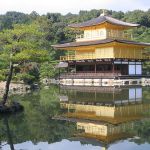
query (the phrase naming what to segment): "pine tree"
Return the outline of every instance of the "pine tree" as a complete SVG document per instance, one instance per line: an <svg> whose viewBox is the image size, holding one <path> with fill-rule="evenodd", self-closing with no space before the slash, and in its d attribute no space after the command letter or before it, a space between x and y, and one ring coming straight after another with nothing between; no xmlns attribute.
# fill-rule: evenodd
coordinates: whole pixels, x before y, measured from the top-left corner
<svg viewBox="0 0 150 150"><path fill-rule="evenodd" d="M5 105L8 99L9 87L12 80L13 74L15 67L20 67L26 63L36 62L39 63L46 61L48 58L48 52L47 50L43 50L41 44L41 39L42 39L44 35L43 34L40 30L41 30L37 23L33 23L29 25L14 25L14 28L9 30L3 30L3 32L0 32L0 64L4 64L1 66L6 66L2 68L8 73L2 75L6 76L6 82L5 91L2 100L2 105Z"/></svg>

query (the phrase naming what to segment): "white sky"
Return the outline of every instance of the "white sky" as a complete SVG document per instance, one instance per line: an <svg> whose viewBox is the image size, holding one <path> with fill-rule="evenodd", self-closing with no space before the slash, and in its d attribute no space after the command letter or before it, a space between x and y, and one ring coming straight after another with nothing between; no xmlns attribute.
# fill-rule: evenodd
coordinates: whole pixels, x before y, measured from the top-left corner
<svg viewBox="0 0 150 150"><path fill-rule="evenodd" d="M17 11L26 13L30 13L33 11L35 11L40 14L45 14L48 12L58 12L64 14L66 14L70 12L73 13L77 13L81 10L101 9L106 9L126 11L131 10L139 9L146 10L150 8L150 0L0 0L0 14L3 14L7 12L8 11Z"/></svg>

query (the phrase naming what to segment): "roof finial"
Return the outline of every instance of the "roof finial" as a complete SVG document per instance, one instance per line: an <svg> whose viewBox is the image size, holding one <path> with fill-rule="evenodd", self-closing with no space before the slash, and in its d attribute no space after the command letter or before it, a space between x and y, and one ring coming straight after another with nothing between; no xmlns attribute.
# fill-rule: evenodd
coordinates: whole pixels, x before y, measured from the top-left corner
<svg viewBox="0 0 150 150"><path fill-rule="evenodd" d="M106 10L105 9L101 10L104 12L99 16L105 16L106 14Z"/></svg>

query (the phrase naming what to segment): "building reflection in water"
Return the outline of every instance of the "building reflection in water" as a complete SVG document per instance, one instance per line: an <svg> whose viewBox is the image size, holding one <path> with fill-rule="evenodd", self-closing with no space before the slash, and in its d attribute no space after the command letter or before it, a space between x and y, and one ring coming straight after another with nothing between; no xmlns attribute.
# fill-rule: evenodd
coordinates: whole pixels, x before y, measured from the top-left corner
<svg viewBox="0 0 150 150"><path fill-rule="evenodd" d="M64 86L60 88L60 105L62 109L66 110L66 113L60 116L54 118L57 119L69 121L76 122L77 128L80 132L75 135L78 137L82 137L88 139L93 139L97 140L101 143L102 149L107 149L109 146L109 144L119 140L128 138L134 136L133 130L135 127L136 121L140 120L146 117L145 113L150 109L150 104L143 102L142 97L142 87L126 88L120 89L122 88L104 87L69 87L70 89L66 86L65 88Z"/></svg>

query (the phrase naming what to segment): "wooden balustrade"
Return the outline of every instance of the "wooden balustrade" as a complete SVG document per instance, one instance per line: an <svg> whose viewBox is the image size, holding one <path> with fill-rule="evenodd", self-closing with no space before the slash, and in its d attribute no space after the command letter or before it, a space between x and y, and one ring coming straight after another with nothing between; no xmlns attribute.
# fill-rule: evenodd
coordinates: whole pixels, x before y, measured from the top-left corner
<svg viewBox="0 0 150 150"><path fill-rule="evenodd" d="M99 56L97 56L94 54L92 55L74 55L60 56L60 61L64 61L77 60L83 60L98 59L104 59ZM122 54L119 54L121 55L116 58L118 59L122 59L120 58L129 59L137 59L136 57L132 56L129 58L129 56L124 56L126 55L122 56ZM150 60L150 56L148 55L141 55L141 57L137 58L140 59Z"/></svg>
<svg viewBox="0 0 150 150"><path fill-rule="evenodd" d="M60 56L60 61L64 61L73 60L78 60L91 59L96 59L95 54L91 55L70 55L64 56Z"/></svg>
<svg viewBox="0 0 150 150"><path fill-rule="evenodd" d="M87 72L84 72L80 73L69 73L63 74L59 77L62 78L67 78L76 79L74 78L83 79L87 79L85 78L91 79L93 79L96 78L94 79L99 78L111 78L116 76L120 76L122 74L120 72L116 72L112 73L108 72L96 73Z"/></svg>

